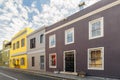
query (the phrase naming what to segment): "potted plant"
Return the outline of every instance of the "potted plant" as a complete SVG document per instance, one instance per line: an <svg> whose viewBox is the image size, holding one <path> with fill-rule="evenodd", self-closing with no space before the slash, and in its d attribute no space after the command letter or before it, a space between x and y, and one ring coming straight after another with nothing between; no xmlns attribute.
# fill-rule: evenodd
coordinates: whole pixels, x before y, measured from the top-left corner
<svg viewBox="0 0 120 80"><path fill-rule="evenodd" d="M60 72L60 70L58 68L55 72L54 70L54 73L59 74Z"/></svg>
<svg viewBox="0 0 120 80"><path fill-rule="evenodd" d="M80 71L79 73L78 71L78 76L82 77L83 79L86 75L86 72L82 71Z"/></svg>

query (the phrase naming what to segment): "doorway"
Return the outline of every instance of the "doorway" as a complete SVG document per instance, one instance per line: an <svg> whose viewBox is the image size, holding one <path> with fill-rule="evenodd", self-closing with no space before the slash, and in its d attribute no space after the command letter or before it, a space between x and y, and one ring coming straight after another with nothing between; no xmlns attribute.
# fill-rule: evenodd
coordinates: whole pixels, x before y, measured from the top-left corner
<svg viewBox="0 0 120 80"><path fill-rule="evenodd" d="M43 55L41 56L40 57L40 70L44 70L44 55Z"/></svg>
<svg viewBox="0 0 120 80"><path fill-rule="evenodd" d="M64 63L64 68L65 70L63 71L68 72L75 72L75 51L73 50L71 51L65 51L64 56L64 60L65 58Z"/></svg>

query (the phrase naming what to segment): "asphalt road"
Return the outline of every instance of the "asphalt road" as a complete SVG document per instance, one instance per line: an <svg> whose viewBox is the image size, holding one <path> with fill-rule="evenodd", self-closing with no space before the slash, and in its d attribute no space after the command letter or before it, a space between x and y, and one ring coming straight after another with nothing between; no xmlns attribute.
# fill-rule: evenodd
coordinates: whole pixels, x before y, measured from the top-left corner
<svg viewBox="0 0 120 80"><path fill-rule="evenodd" d="M0 80L63 80L65 79L60 79L53 77L46 76L40 75L42 76L31 75L33 74L24 73L16 71L11 70L4 68L0 67Z"/></svg>

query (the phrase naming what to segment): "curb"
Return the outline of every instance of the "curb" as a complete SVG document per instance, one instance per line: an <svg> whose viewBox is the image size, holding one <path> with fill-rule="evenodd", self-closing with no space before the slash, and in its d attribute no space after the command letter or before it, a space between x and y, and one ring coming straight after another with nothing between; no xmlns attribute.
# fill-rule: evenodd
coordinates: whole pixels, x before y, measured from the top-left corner
<svg viewBox="0 0 120 80"><path fill-rule="evenodd" d="M38 71L26 70L28 69L25 70L21 69L17 69L6 67L1 67L9 70L19 71L17 72L26 73L32 75L39 76L52 78L58 80L120 80L120 79L107 78L101 77L89 76L84 77L86 78L79 77L81 76L76 76L64 74L60 74L48 72L42 72Z"/></svg>
<svg viewBox="0 0 120 80"><path fill-rule="evenodd" d="M77 80L75 79L67 78L60 76L56 76L59 74L49 73L51 74L47 73L47 75L45 71L44 73L32 71L24 70L16 69L5 67L3 68L13 71L17 71L22 73L26 73L32 75L46 77L48 77L59 80L59 79L62 80L60 79L65 80Z"/></svg>

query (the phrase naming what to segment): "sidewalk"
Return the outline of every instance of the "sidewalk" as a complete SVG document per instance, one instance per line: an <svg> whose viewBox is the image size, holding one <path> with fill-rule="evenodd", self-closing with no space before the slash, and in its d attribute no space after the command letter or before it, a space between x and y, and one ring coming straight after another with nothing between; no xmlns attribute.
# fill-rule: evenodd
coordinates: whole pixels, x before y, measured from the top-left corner
<svg viewBox="0 0 120 80"><path fill-rule="evenodd" d="M61 78L63 80L120 80L120 79L104 78L102 77L86 76L85 78L83 78L79 76L72 75L68 74L61 74L48 72L43 72L30 70L25 70L17 69L13 69L5 67L2 67L10 70L18 71L24 73L26 73L39 76L40 75L45 76L54 77Z"/></svg>

